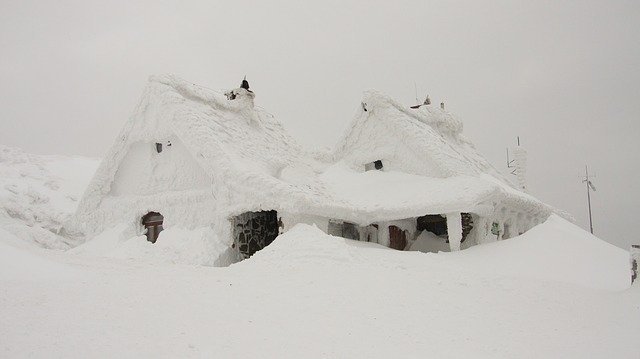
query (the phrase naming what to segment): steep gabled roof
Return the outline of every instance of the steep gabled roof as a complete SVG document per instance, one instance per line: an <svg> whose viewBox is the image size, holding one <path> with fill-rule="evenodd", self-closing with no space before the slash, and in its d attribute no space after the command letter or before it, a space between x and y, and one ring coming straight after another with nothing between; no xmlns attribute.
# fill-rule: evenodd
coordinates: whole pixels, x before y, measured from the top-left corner
<svg viewBox="0 0 640 359"><path fill-rule="evenodd" d="M521 206L544 207L539 201L512 188L461 134L462 124L449 113L427 106L416 109L409 109L376 92L365 92L363 109L358 114L336 149L332 161L325 162L311 158L271 115L253 106L253 93L241 88L233 91L238 96L232 101L220 93L171 76L152 77L133 116L129 119L112 147L104 158L78 207L78 214L93 212L109 192L120 164L131 145L137 142L153 142L173 135L177 136L211 180L211 189L224 190L217 202L224 204L227 215L251 210L270 209L294 211L354 221L362 224L451 211L472 211L490 199L510 200ZM342 159L358 150L354 146L361 136L367 137L373 123L373 129L399 139L390 146L407 146L410 160L429 162L427 168L435 172L413 173L392 172L365 173L348 165Z"/></svg>
<svg viewBox="0 0 640 359"><path fill-rule="evenodd" d="M432 173L417 173L433 177L447 177L459 175L476 175L487 173L510 185L512 184L500 174L483 156L478 153L472 143L462 135L463 123L450 113L436 106L424 105L416 109L409 108L376 91L366 91L363 97L362 106L344 135L336 147L335 157L340 158L348 157L357 145L355 144L362 136L363 127L375 123L381 132L390 134L396 138L399 146L405 146L413 152L421 161L428 162Z"/></svg>
<svg viewBox="0 0 640 359"><path fill-rule="evenodd" d="M108 194L116 172L129 147L137 141L154 142L172 135L179 137L192 155L214 182L230 177L237 181L245 180L248 182L277 176L281 170L297 160L301 152L300 146L285 132L280 123L267 113L254 108L252 96L243 89L236 90L240 94L233 102L218 92L195 85L170 75L151 77L140 102L133 115L125 124L119 136L104 158L92 181L89 185L78 208L78 212L85 212L97 208L101 198Z"/></svg>
<svg viewBox="0 0 640 359"><path fill-rule="evenodd" d="M363 97L362 106L338 143L334 152L334 159L350 162L366 159L368 155L363 144L370 140L380 140L380 136L389 137L396 147L403 147L414 156L407 159L418 163L403 163L403 172L408 172L431 179L441 178L440 182L431 180L432 185L423 189L427 192L443 190L445 179L459 179L449 183L467 184L451 186L452 190L466 189L467 196L459 198L459 202L468 208L470 203L478 203L492 197L524 209L524 212L537 212L548 213L553 209L535 198L516 189L511 182L491 165L462 134L463 127L462 122L449 112L436 106L424 105L415 109L404 106L384 95L374 91L366 91ZM428 194L424 200L428 200ZM454 197L449 198L455 201Z"/></svg>

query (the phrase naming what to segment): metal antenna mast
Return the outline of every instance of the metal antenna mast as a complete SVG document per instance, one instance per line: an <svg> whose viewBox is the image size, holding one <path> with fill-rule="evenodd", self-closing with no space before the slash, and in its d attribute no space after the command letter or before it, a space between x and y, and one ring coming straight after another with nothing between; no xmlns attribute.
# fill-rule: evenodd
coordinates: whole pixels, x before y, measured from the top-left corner
<svg viewBox="0 0 640 359"><path fill-rule="evenodd" d="M588 171L587 165L585 165L585 176L582 183L586 183L587 195L588 203L589 223L590 227L590 231L593 235L592 213L591 209L590 196L590 192L591 190L596 191L595 187L592 183L589 176Z"/></svg>
<svg viewBox="0 0 640 359"><path fill-rule="evenodd" d="M510 173L514 175L516 174L515 172L515 165L513 165L513 162L516 160L510 160L509 153L509 149L507 146L506 150L507 162L507 168L512 169L510 168L514 168ZM517 145L519 148L520 144L520 139L518 135L517 137Z"/></svg>

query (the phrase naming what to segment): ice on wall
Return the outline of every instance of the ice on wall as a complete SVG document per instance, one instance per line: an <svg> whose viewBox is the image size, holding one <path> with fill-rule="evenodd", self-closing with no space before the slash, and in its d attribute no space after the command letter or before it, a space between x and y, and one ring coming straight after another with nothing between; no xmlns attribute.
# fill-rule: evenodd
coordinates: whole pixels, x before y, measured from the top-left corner
<svg viewBox="0 0 640 359"><path fill-rule="evenodd" d="M365 92L363 105L333 152L307 151L298 144L272 115L254 106L254 94L243 89L234 89L235 99L230 101L224 94L167 75L152 77L132 118L127 122L90 183L75 216L67 227L71 231L91 237L119 223L124 223L132 235L142 235L141 217L151 211L161 213L165 219L164 227L180 226L192 230L203 227L213 227L216 238L224 239L230 236L229 219L244 212L270 210L301 216L341 220L365 226L371 223L395 221L430 214L457 213L474 213L486 217L486 226L497 221L503 230L499 238L505 238L524 231L545 219L553 209L531 196L517 190L482 157L462 134L463 124L451 113L432 106L410 109L377 92ZM375 171L366 171L366 164L375 162L383 167ZM468 243L483 243L483 238L475 238ZM484 236L478 229L474 236ZM290 228L292 220L284 219Z"/></svg>

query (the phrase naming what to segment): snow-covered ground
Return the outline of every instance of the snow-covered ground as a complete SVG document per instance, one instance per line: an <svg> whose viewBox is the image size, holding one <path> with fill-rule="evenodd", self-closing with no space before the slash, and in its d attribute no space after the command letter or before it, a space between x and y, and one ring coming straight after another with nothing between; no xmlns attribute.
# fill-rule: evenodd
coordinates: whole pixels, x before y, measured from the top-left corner
<svg viewBox="0 0 640 359"><path fill-rule="evenodd" d="M223 268L177 264L119 256L117 251L101 251L86 245L70 251L48 250L73 246L75 242L53 234L73 208L96 164L94 160L28 155L14 149L2 149L0 201L2 220L0 230L0 357L205 357L228 358L415 358L419 357L450 358L640 358L640 285L629 288L629 253L596 238L556 215L521 236L452 253L400 252L380 246L326 235L315 227L298 225L248 260ZM126 245L143 254L151 245L142 237L128 238ZM199 238L187 238L185 253L201 250ZM48 241L34 239L41 230L52 234ZM103 239L92 246L111 245L115 240ZM175 228L172 239L186 235Z"/></svg>
<svg viewBox="0 0 640 359"><path fill-rule="evenodd" d="M76 156L72 157L67 156L33 155L16 148L0 145L0 228L25 240L46 248L57 249L67 249L77 244L75 240L58 235L64 223L75 210L85 188L99 164L99 160Z"/></svg>
<svg viewBox="0 0 640 359"><path fill-rule="evenodd" d="M0 351L3 357L180 357L265 358L336 357L357 358L426 357L637 358L640 353L640 287L628 288L628 253L591 237L558 217L554 217L526 236L454 253L434 254L396 251L374 245L329 236L314 227L299 225L250 259L226 268L154 264L109 258L92 258L31 247L8 233L2 231L0 246Z"/></svg>

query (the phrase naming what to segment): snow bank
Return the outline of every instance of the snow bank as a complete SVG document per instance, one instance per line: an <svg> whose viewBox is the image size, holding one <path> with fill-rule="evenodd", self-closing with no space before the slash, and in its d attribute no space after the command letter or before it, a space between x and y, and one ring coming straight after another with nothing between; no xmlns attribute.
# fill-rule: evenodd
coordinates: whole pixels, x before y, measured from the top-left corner
<svg viewBox="0 0 640 359"><path fill-rule="evenodd" d="M410 246L409 251L417 251L427 253L448 252L450 251L450 247L445 238L442 238L430 232L425 230L420 233L420 234Z"/></svg>
<svg viewBox="0 0 640 359"><path fill-rule="evenodd" d="M84 256L127 259L135 259L142 262L213 266L227 266L239 260L227 241L220 241L210 227L201 227L194 229L188 229L177 227L173 227L163 230L155 243L150 243L144 235L137 236L130 232L128 225L121 224L103 232L91 240L69 251L69 253Z"/></svg>
<svg viewBox="0 0 640 359"><path fill-rule="evenodd" d="M507 240L469 248L461 256L456 253L446 254L445 259L462 266L475 266L483 270L515 277L524 277L556 281L607 290L622 290L628 288L630 283L629 270L629 252L603 241L557 215L552 215L546 222L517 237Z"/></svg>
<svg viewBox="0 0 640 359"><path fill-rule="evenodd" d="M396 251L376 244L329 236L316 227L300 224L279 237L270 245L239 265L253 265L264 263L271 265L321 259L325 259L335 263L356 262L363 259L384 261L385 258L404 263L406 267L424 268L435 265L462 270L484 276L522 278L551 281L604 290L623 290L630 287L629 253L599 239L556 215L552 215L547 221L523 235L506 240L473 247L461 252L447 253L437 245L445 241L424 231L412 246L411 251L438 250L442 253L428 253Z"/></svg>
<svg viewBox="0 0 640 359"><path fill-rule="evenodd" d="M97 160L82 157L50 156L28 154L19 149L0 145L0 227L22 239L50 249L66 249L75 244L74 240L57 235L63 224L71 215L75 209L82 193L97 167Z"/></svg>
<svg viewBox="0 0 640 359"><path fill-rule="evenodd" d="M47 258L47 253L43 250L34 246L29 243L25 243L23 239L17 237L5 230L0 228L0 283L3 281L26 281L72 279L80 276L80 271L66 264Z"/></svg>
<svg viewBox="0 0 640 359"><path fill-rule="evenodd" d="M574 246L570 244L595 240L554 217L528 237L493 243L493 251L470 250L443 254L395 251L378 245L329 236L311 226L297 225L251 258L226 268L197 267L91 257L54 252L63 264L81 272L77 279L56 275L62 270L43 257L44 250L0 257L0 332L3 354L9 357L122 357L369 358L401 357L472 358L636 358L640 348L637 339L640 334L640 286L622 292L597 289L600 279L617 283L619 274L628 279L628 268L623 274L616 265L591 283L572 277L572 269L564 265L547 271L548 257L538 255L566 237L570 243L555 248L563 259L592 257L592 263L613 261L617 254L599 244ZM528 266L528 274L490 266L496 259L494 251ZM130 246L141 252L155 246L125 238L119 243L102 243L102 249ZM28 272L34 266L52 272L50 277L39 277ZM9 279L2 275L13 257L15 266ZM179 230L166 238L181 236ZM521 249L518 242L531 242Z"/></svg>

